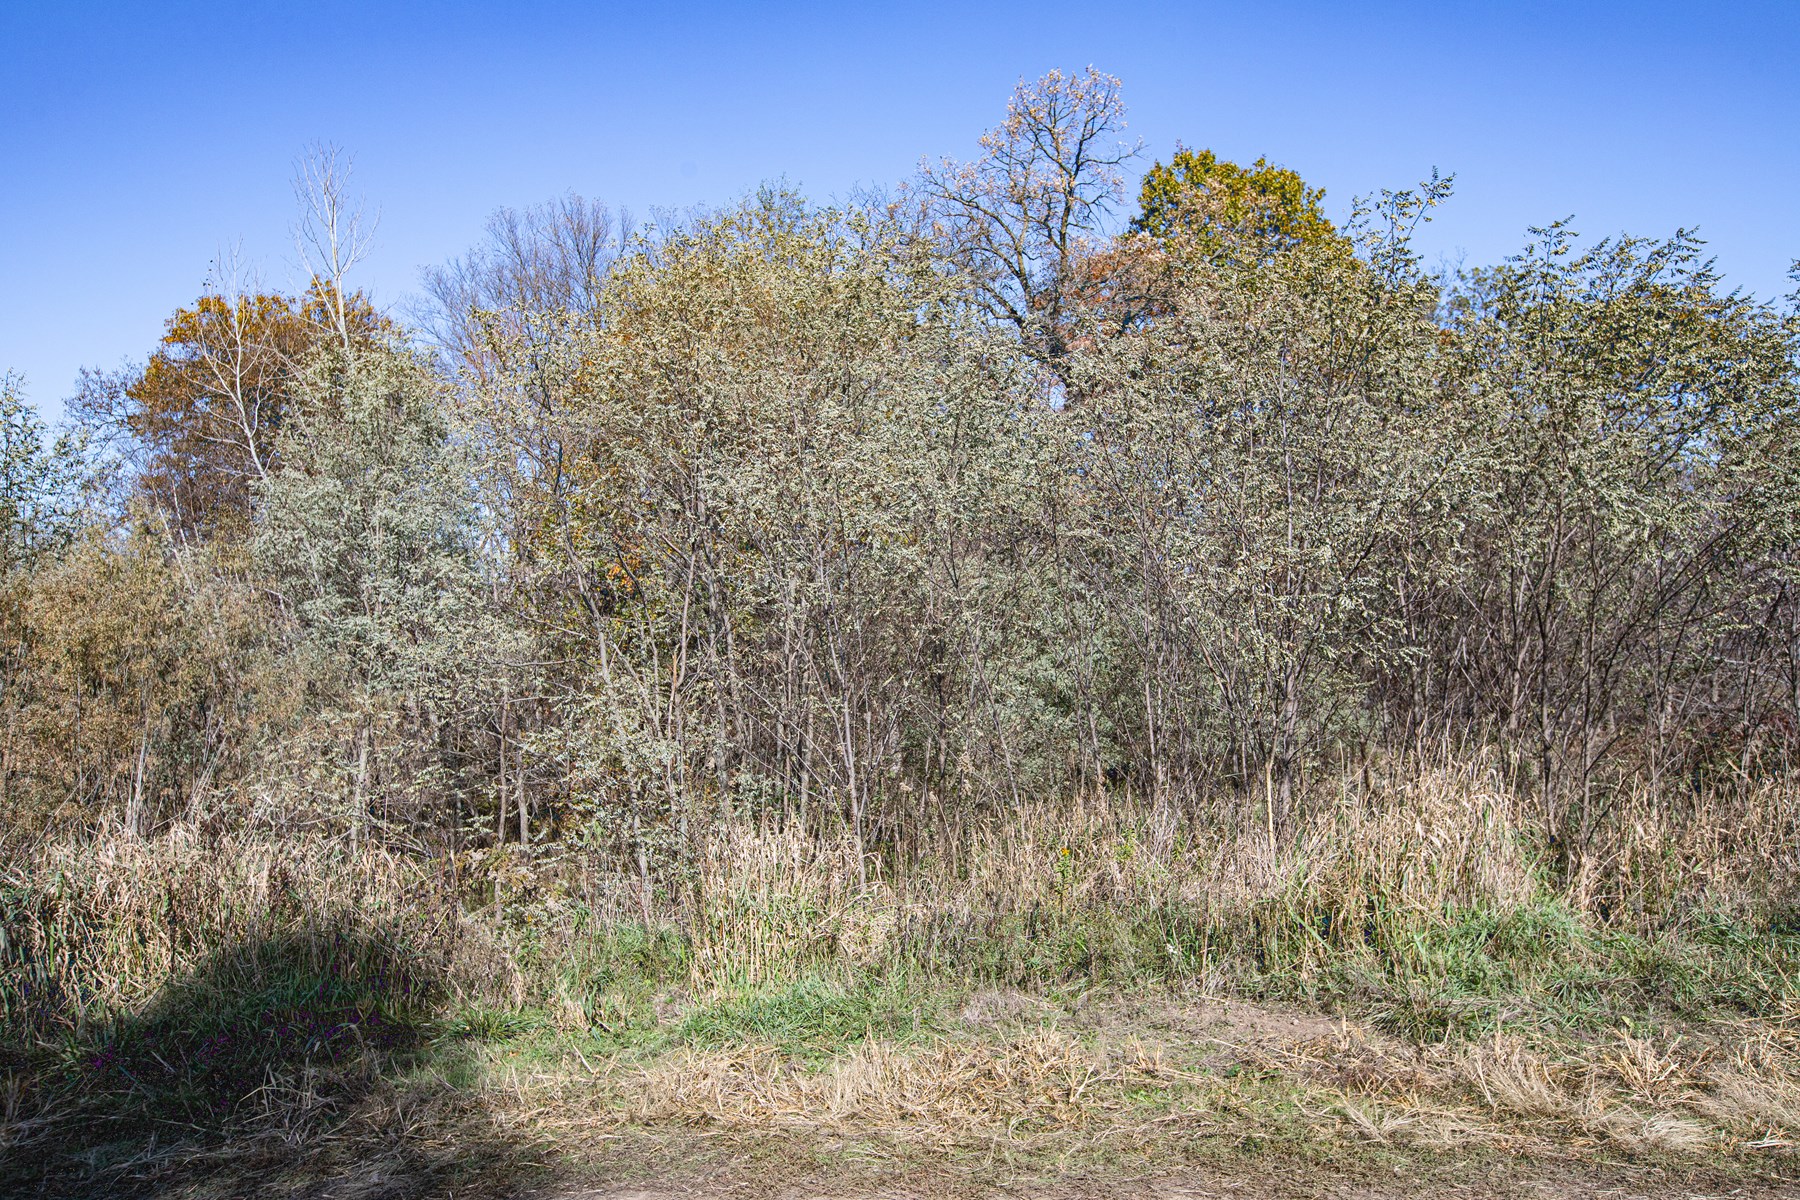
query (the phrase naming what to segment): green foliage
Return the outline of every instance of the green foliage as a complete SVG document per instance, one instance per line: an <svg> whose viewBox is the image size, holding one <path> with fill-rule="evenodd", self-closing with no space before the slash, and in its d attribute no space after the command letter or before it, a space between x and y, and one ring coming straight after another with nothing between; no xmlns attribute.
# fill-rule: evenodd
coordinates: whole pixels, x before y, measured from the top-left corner
<svg viewBox="0 0 1800 1200"><path fill-rule="evenodd" d="M81 465L77 440L65 434L47 442L45 428L24 399L22 379L13 373L0 374L0 584L15 570L67 544L77 528L79 507L75 489L80 480Z"/></svg>
<svg viewBox="0 0 1800 1200"><path fill-rule="evenodd" d="M307 687L307 730L297 743L324 752L324 759L299 765L341 798L353 825L367 818L372 801L390 817L395 808L411 820L453 801L455 781L432 737L446 715L491 687L509 639L492 621L491 589L477 555L480 533L467 458L451 435L447 409L424 365L401 348L374 346L347 361L321 354L298 383L299 409L277 441L284 467L260 484L251 561L287 623L288 655Z"/></svg>
<svg viewBox="0 0 1800 1200"><path fill-rule="evenodd" d="M1167 242L1179 242L1185 250L1211 260L1240 256L1259 263L1280 252L1302 246L1342 245L1342 240L1322 209L1324 189L1309 187L1297 173L1259 158L1248 168L1220 159L1211 150L1195 151L1179 148L1168 164L1156 162L1146 174L1139 189L1140 210L1131 228Z"/></svg>
<svg viewBox="0 0 1800 1200"><path fill-rule="evenodd" d="M1474 273L1446 297L1456 367L1473 404L1469 447L1478 470L1457 498L1461 543L1479 553L1431 588L1441 621L1420 622L1422 663L1443 663L1448 636L1486 646L1459 683L1442 674L1428 686L1440 705L1487 704L1491 721L1536 772L1548 834L1572 849L1591 839L1605 803L1593 793L1627 727L1653 777L1685 767L1696 784L1706 763L1695 744L1726 730L1740 780L1757 764L1767 722L1789 705L1793 673L1764 656L1773 646L1770 618L1786 611L1797 518L1793 437L1800 422L1795 323L1723 289L1697 241L1684 233L1661 243L1627 239L1579 251L1568 228L1554 225L1523 255L1494 270ZM1747 663L1726 677L1717 668L1727 659Z"/></svg>
<svg viewBox="0 0 1800 1200"><path fill-rule="evenodd" d="M323 359L306 381L309 413L292 422L281 440L288 467L263 485L254 548L257 564L305 635L341 656L342 667L364 691L422 689L447 668L480 583L474 558L476 530L466 467L458 460L429 376L403 352L383 351L361 355L346 368Z"/></svg>

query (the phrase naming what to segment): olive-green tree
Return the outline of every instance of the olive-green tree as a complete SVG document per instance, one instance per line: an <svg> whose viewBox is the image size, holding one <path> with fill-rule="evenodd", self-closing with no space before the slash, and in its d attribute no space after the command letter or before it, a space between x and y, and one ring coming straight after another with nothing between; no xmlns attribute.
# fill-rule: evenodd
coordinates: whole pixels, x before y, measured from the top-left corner
<svg viewBox="0 0 1800 1200"><path fill-rule="evenodd" d="M407 827L453 834L491 772L468 746L468 726L480 724L498 699L489 692L508 653L508 639L493 621L493 589L481 553L480 513L463 444L453 437L442 390L423 361L400 345L365 346L349 364L327 349L316 356L300 379L301 413L284 428L279 445L286 467L259 486L252 551L255 576L284 621L293 668L308 693L297 712L305 728L289 732L289 749L321 749L314 762L355 829L376 818ZM308 755L296 752L282 761L308 768Z"/></svg>

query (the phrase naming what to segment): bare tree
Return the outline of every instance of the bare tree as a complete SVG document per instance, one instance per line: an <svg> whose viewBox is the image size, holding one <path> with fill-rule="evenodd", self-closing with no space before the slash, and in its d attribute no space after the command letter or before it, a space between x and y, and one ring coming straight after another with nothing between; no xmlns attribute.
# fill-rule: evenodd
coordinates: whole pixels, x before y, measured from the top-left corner
<svg viewBox="0 0 1800 1200"><path fill-rule="evenodd" d="M911 191L919 202L927 230L974 280L980 303L993 316L1016 326L1029 352L1063 376L1070 348L1070 315L1077 293L1078 262L1102 233L1106 215L1123 194L1123 168L1141 149L1119 140L1125 124L1119 81L1090 67L1078 75L1054 70L1032 83L1021 80L1010 99L1005 121L981 137L982 156L969 164L946 159L935 165L923 164Z"/></svg>
<svg viewBox="0 0 1800 1200"><path fill-rule="evenodd" d="M263 336L255 319L256 300L261 290L242 265L237 246L221 251L202 295L218 297L217 320L197 323L197 343L192 360L203 387L219 398L220 433L214 435L247 467L249 477L266 481L269 471L269 427L278 417L268 389L259 382L293 366L291 351L276 340Z"/></svg>
<svg viewBox="0 0 1800 1200"><path fill-rule="evenodd" d="M314 143L296 163L293 185L301 214L294 228L297 251L315 286L322 288L346 357L352 354L351 314L344 281L352 269L367 258L379 218L367 218L361 198L349 191L354 160L340 148L329 143Z"/></svg>
<svg viewBox="0 0 1800 1200"><path fill-rule="evenodd" d="M612 211L605 203L573 194L521 210L504 207L489 217L483 241L465 256L423 272L424 296L414 312L439 346L455 363L483 378L496 367L501 353L541 345L554 333L550 327L567 316L591 317L599 308L606 279L634 229L629 213Z"/></svg>

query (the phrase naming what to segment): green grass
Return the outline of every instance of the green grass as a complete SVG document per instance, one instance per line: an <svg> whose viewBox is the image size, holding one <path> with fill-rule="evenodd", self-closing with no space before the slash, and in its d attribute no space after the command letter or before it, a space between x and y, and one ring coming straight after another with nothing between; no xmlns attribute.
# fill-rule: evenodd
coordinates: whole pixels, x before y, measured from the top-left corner
<svg viewBox="0 0 1800 1200"><path fill-rule="evenodd" d="M773 990L738 992L698 1006L684 1015L674 1031L677 1040L703 1049L751 1043L768 1045L797 1056L823 1056L867 1038L903 1043L944 1030L941 992L935 996L927 988L869 977L844 982L813 976Z"/></svg>
<svg viewBox="0 0 1800 1200"><path fill-rule="evenodd" d="M795 962L754 985L693 970L701 956L668 930L652 935L632 926L598 929L560 944L551 974L537 979L537 1006L558 995L583 1009L599 1043L611 1050L680 1044L710 1047L753 1042L805 1054L867 1036L903 1037L944 1027L944 995L995 985L1042 993L1190 987L1201 974L1237 993L1369 1018L1391 1033L1421 1042L1482 1036L1498 1029L1590 1031L1617 1027L1627 1020L1692 1020L1765 1013L1800 995L1800 934L1716 916L1692 915L1678 928L1640 933L1598 926L1560 900L1547 897L1510 910L1474 906L1437 914L1371 909L1357 922L1335 921L1307 904L1263 904L1244 915L1190 914L1164 904L1134 908L1093 905L972 917L941 915L906 932L878 962Z"/></svg>
<svg viewBox="0 0 1800 1200"><path fill-rule="evenodd" d="M1800 994L1795 976L1800 964L1800 938L1721 919L1701 920L1685 930L1639 933L1590 927L1563 904L1544 901L1506 913L1474 909L1384 929L1373 945L1336 947L1321 963L1316 955L1265 958L1257 969L1239 971L1234 982L1246 992L1372 1017L1377 1025L1417 1042L1479 1036L1503 1028L1582 1032L1616 1027L1630 1018L1701 1020L1768 1012Z"/></svg>
<svg viewBox="0 0 1800 1200"><path fill-rule="evenodd" d="M253 901L250 890L187 921L175 896L211 894L196 885L135 898L128 921L66 878L0 891L0 919L8 929L42 929L28 969L0 974L0 1081L22 1121L53 1121L65 1146L176 1137L228 1142L249 1128L297 1122L316 1133L392 1089L445 1090L476 1105L494 1068L563 1069L574 1055L645 1065L672 1051L769 1047L810 1069L863 1042L905 1043L990 1036L964 1027L958 1012L972 990L1008 987L1070 1004L1083 993L1223 992L1346 1016L1417 1044L1469 1041L1503 1030L1539 1042L1603 1042L1623 1029L1673 1035L1686 1023L1780 1012L1800 995L1800 923L1686 910L1660 927L1621 929L1573 906L1541 879L1527 901L1427 908L1401 894L1298 874L1252 901L1212 907L1204 891L1093 900L1058 890L1050 900L931 906L913 891L880 939L839 938L838 914L780 894L724 897L728 919L653 927L605 918L576 904L509 905L505 915L427 909L397 885L390 906L338 905L323 883L315 899ZM1220 1096L1259 1113L1260 1129L1303 1128L1311 1118L1284 1110L1287 1083L1234 1077ZM318 878L355 882L353 867L328 859ZM149 933L171 939L165 957L134 951ZM1170 1099L1151 1089L1130 1099L1148 1113Z"/></svg>
<svg viewBox="0 0 1800 1200"><path fill-rule="evenodd" d="M582 941L569 935L526 965L539 971L524 1007L467 1004L441 1025L451 1037L508 1046L513 1055L555 1055L567 1039L588 1051L645 1061L676 1047L770 1046L800 1060L818 1061L864 1039L905 1042L956 1030L955 1009L973 988L1014 987L1052 998L1089 991L1190 990L1204 960L1211 984L1241 995L1345 1015L1417 1044L1469 1040L1504 1031L1543 1037L1582 1036L1770 1012L1799 995L1800 936L1715 917L1692 917L1676 930L1633 932L1598 927L1558 899L1544 898L1510 910L1474 906L1435 915L1376 909L1362 922L1331 927L1303 905L1269 906L1230 921L1158 907L1073 906L1054 912L997 914L913 929L879 961L794 967L756 984L707 978L693 966L705 957L670 931L588 925Z"/></svg>

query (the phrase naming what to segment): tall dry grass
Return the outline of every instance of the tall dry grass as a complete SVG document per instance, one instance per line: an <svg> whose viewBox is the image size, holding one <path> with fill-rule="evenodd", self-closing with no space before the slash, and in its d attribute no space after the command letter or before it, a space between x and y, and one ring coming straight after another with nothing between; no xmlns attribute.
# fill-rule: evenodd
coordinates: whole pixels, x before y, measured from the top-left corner
<svg viewBox="0 0 1800 1200"><path fill-rule="evenodd" d="M1400 953L1406 945L1477 917L1496 924L1497 953L1538 954L1544 936L1590 931L1656 935L1698 915L1762 928L1781 920L1800 893L1800 794L1791 782L1669 808L1631 794L1572 873L1559 875L1527 812L1491 767L1477 762L1399 766L1375 786L1331 786L1313 794L1296 826L1271 834L1259 820L1222 820L1206 809L1093 797L1013 808L952 838L924 833L891 859L858 864L853 842L780 829L726 828L705 850L690 918L696 971L756 984L841 959L866 966L912 961L981 975L983 967L1026 974L1063 939L1099 973L1221 975L1251 959L1307 975L1350 952ZM1014 938L1010 961L1000 944Z"/></svg>
<svg viewBox="0 0 1800 1200"><path fill-rule="evenodd" d="M709 959L749 965L805 957L821 946L872 962L890 944L935 923L976 924L1002 914L1037 913L1047 920L1084 910L1177 911L1231 924L1270 904L1334 914L1333 921L1353 923L1368 913L1432 915L1462 907L1512 908L1532 901L1543 885L1511 801L1477 768L1425 770L1375 794L1344 794L1335 802L1316 803L1298 828L1271 836L1260 824L1216 821L1203 810L1092 796L1014 808L951 839L927 834L910 844L897 864L873 860L859 873L853 841L824 839L790 830L726 829L702 859L696 934Z"/></svg>
<svg viewBox="0 0 1800 1200"><path fill-rule="evenodd" d="M1490 765L1480 762L1393 762L1380 777L1334 780L1307 796L1294 825L1277 831L1228 807L1091 796L1015 807L953 832L921 830L886 855L859 862L853 839L743 821L713 830L698 851L690 877L647 897L633 876L572 850L495 860L481 878L464 877L468 864L325 840L177 827L153 839L107 830L85 838L9 848L0 862L0 1020L8 1030L74 1031L98 1017L141 1009L161 988L280 937L316 970L345 971L495 1006L543 1003L592 1008L594 990L635 971L701 990L775 986L821 973L903 975L1022 985L1175 981L1212 990L1249 986L1387 1004L1397 1023L1439 1020L1448 993L1530 989L1580 975L1581 958L1616 953L1607 937L1679 938L1685 922L1727 922L1751 941L1793 911L1800 864L1800 793L1791 782L1671 807L1629 795L1573 874L1558 876L1525 811ZM1778 962L1740 992L1751 999L1787 985ZM1706 974L1715 958L1643 968ZM1355 995L1371 979L1379 997Z"/></svg>
<svg viewBox="0 0 1800 1200"><path fill-rule="evenodd" d="M147 1009L172 986L254 988L279 982L258 978L272 946L280 949L266 968L294 977L378 979L399 1004L441 993L482 993L507 984L508 962L477 921L464 914L437 867L377 848L302 838L272 839L246 832L218 833L179 825L152 839L109 828L88 837L7 849L0 868L0 1028L16 1036L81 1035L90 1025Z"/></svg>

